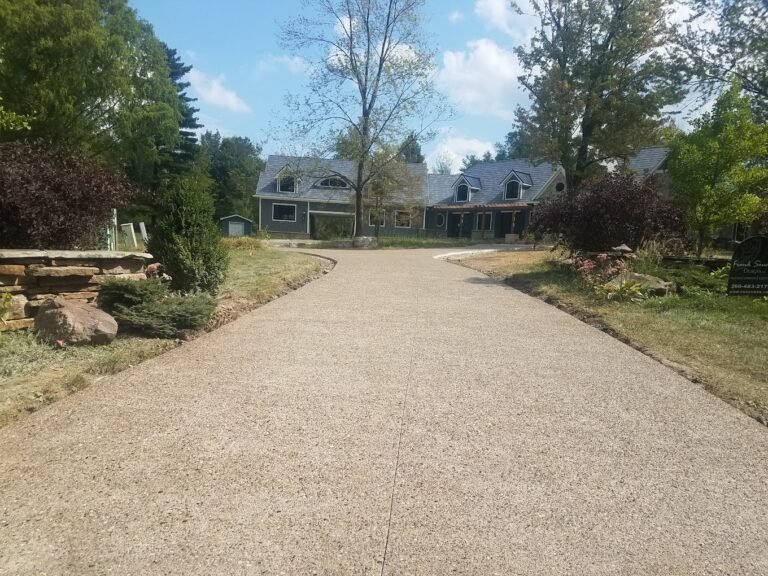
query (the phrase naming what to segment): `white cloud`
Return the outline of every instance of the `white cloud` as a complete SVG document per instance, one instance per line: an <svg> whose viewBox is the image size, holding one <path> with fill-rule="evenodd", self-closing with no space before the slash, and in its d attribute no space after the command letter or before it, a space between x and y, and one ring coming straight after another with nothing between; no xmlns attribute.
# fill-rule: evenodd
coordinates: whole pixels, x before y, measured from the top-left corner
<svg viewBox="0 0 768 576"><path fill-rule="evenodd" d="M202 127L197 129L196 131L199 136L208 131L213 132L218 132L225 137L233 135L233 131L223 125L218 118L209 116L202 113L197 113L198 120Z"/></svg>
<svg viewBox="0 0 768 576"><path fill-rule="evenodd" d="M292 56L282 55L280 56L267 56L258 61L256 66L259 72L266 73L278 70L286 70L292 74L302 74L306 72L309 64L301 56Z"/></svg>
<svg viewBox="0 0 768 576"><path fill-rule="evenodd" d="M450 162L452 173L458 173L461 167L463 158L469 154L474 154L480 157L487 151L493 152L494 148L493 143L472 138L466 138L459 136L453 134L452 130L448 129L439 136L434 149L428 154L426 159L429 167L433 168L439 159L444 159Z"/></svg>
<svg viewBox="0 0 768 576"><path fill-rule="evenodd" d="M522 71L516 56L510 51L504 49L488 38L468 42L466 51L446 51L443 55L443 65L437 76L437 85L459 109L469 114L495 117L508 121L514 119L514 111L518 103L523 103L525 96L517 80Z"/></svg>
<svg viewBox="0 0 768 576"><path fill-rule="evenodd" d="M509 36L518 44L527 43L533 35L537 22L536 18L530 15L533 11L526 0L519 0L519 4L524 14L519 14L513 9L509 0L476 0L473 12L491 28L500 30Z"/></svg>
<svg viewBox="0 0 768 576"><path fill-rule="evenodd" d="M350 18L346 16L342 16L336 23L334 27L335 31L338 36L347 36L351 30L352 22Z"/></svg>
<svg viewBox="0 0 768 576"><path fill-rule="evenodd" d="M237 94L235 91L229 89L224 86L224 76L220 75L215 78L210 78L198 70L193 68L187 75L188 80L202 102L215 106L225 108L233 112L244 113L250 113L251 109Z"/></svg>
<svg viewBox="0 0 768 576"><path fill-rule="evenodd" d="M456 23L461 22L464 18L464 14L459 11L453 11L449 14L448 18L451 23Z"/></svg>

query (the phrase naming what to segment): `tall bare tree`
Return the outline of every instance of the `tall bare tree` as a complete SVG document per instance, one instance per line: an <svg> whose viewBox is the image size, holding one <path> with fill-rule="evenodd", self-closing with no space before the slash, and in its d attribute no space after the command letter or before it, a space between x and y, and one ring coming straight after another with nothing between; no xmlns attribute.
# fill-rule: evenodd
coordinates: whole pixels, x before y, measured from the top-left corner
<svg viewBox="0 0 768 576"><path fill-rule="evenodd" d="M416 142L430 137L435 123L450 116L449 108L433 86L434 54L427 44L421 26L421 12L425 0L304 0L304 13L283 25L281 39L286 48L310 53L308 59L311 63L307 97L289 97L291 134L306 140L313 138L325 145L325 153L332 151L340 131L355 135L352 155L357 164L356 176L351 184L354 191L356 222L355 236L362 236L364 195L366 187L388 163L397 160L410 134ZM391 149L387 159L371 162L375 153Z"/></svg>

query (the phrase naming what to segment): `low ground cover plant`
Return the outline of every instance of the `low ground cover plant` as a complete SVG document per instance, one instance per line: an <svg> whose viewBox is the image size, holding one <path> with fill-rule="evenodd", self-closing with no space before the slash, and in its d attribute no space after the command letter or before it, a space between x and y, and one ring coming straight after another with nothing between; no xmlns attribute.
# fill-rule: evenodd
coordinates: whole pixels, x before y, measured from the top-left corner
<svg viewBox="0 0 768 576"><path fill-rule="evenodd" d="M183 295L171 293L166 283L152 279L141 281L125 280L114 278L107 281L102 287L99 298L100 307L115 317L121 330L157 338L174 338L186 336L189 332L202 329L210 322L216 307L215 299L205 294Z"/></svg>

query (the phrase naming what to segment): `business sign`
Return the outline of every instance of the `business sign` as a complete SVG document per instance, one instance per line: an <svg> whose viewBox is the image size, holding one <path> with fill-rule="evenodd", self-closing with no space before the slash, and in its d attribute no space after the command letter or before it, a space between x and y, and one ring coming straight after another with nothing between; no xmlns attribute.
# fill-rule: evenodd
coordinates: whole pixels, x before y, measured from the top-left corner
<svg viewBox="0 0 768 576"><path fill-rule="evenodd" d="M768 236L755 236L745 240L738 245L734 251L728 285L728 295L746 295L755 296L768 295Z"/></svg>

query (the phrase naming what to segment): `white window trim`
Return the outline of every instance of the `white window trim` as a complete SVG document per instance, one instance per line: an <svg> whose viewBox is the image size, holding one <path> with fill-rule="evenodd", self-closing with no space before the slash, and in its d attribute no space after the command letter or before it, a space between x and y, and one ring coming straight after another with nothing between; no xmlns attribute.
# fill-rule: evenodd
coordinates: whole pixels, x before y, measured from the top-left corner
<svg viewBox="0 0 768 576"><path fill-rule="evenodd" d="M369 210L368 215L368 226L370 227L374 227L376 226L375 222L371 224L372 216L374 216L374 212L373 210ZM386 217L385 213L381 213L381 224L379 224L379 227L385 227L386 225Z"/></svg>
<svg viewBox="0 0 768 576"><path fill-rule="evenodd" d="M523 195L523 184L517 177L513 176L505 181L504 186L504 200L521 200ZM509 198L508 196L507 187L512 180L518 183L518 193L516 198Z"/></svg>
<svg viewBox="0 0 768 576"><path fill-rule="evenodd" d="M446 215L441 212L436 214L435 221L435 225L437 228L441 228L445 227L446 223L447 220ZM442 224L438 224L438 218L442 216Z"/></svg>
<svg viewBox="0 0 768 576"><path fill-rule="evenodd" d="M281 190L281 181L283 178L283 176L278 176L277 181L277 191L280 193L296 193L297 183L298 185L298 180L295 176L287 175L285 176L292 178L294 183L293 190L289 191L290 190Z"/></svg>
<svg viewBox="0 0 768 576"><path fill-rule="evenodd" d="M328 189L346 189L350 188L349 184L342 178L338 176L329 176L318 181L315 187L319 188ZM336 179L342 182L344 186L338 187L340 186L331 186L323 185L322 182L326 181L331 179Z"/></svg>
<svg viewBox="0 0 768 576"><path fill-rule="evenodd" d="M395 210L394 220L395 228L410 229L412 228L412 215L410 212L397 210L396 212ZM409 223L408 226L399 226L397 223L398 218L398 214L407 214L409 219Z"/></svg>
<svg viewBox="0 0 768 576"><path fill-rule="evenodd" d="M297 204L283 203L272 203L272 222L290 222L294 223L297 222L297 213L298 211ZM294 208L294 220L279 219L275 219L275 206L290 206Z"/></svg>
<svg viewBox="0 0 768 576"><path fill-rule="evenodd" d="M477 212L475 219L475 231L493 231L493 212ZM490 228L479 228L479 218L481 214L490 216L489 220L490 224Z"/></svg>
<svg viewBox="0 0 768 576"><path fill-rule="evenodd" d="M471 197L471 187L465 180L456 186L454 198L456 203L460 202L462 203L469 202ZM467 198L464 200L458 200L458 191L460 186L466 186L467 190Z"/></svg>

